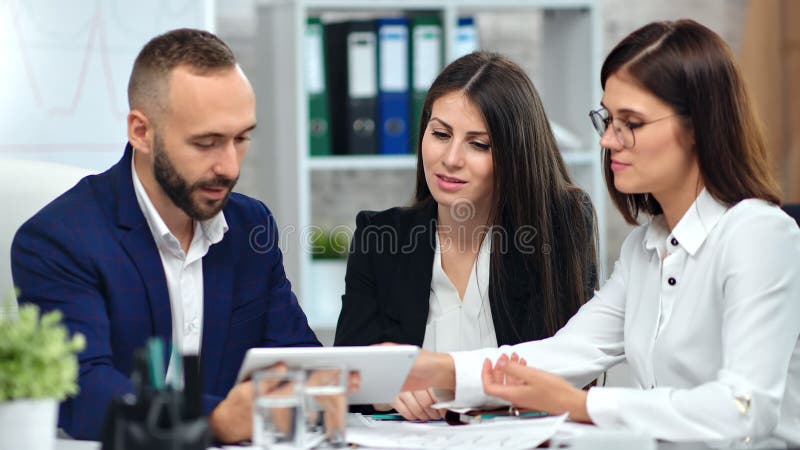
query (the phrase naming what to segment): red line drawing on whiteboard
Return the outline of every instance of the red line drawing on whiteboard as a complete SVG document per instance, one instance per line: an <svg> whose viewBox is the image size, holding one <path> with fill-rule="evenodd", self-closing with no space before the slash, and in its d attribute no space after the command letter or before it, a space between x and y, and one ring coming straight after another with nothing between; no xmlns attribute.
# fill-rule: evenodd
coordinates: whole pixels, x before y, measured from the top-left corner
<svg viewBox="0 0 800 450"><path fill-rule="evenodd" d="M128 113L118 106L114 90L114 80L107 45L107 38L105 25L102 19L102 3L98 4L90 23L77 85L69 105L53 106L46 105L42 95L32 63L30 52L25 41L22 36L19 11L16 7L14 0L7 2L10 8L20 53L30 87L37 106L45 110L50 117L64 117L74 114L82 97L87 80L90 64L95 53L99 53L100 60L103 72L109 107L113 115L119 119L124 119ZM96 46L99 46L99 52L94 51Z"/></svg>

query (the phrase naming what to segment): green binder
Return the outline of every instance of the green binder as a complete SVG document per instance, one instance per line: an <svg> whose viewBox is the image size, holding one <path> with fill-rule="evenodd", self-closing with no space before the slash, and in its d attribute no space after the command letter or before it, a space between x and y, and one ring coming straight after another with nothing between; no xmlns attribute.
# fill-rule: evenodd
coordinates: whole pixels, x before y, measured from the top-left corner
<svg viewBox="0 0 800 450"><path fill-rule="evenodd" d="M428 89L443 68L443 34L441 20L438 15L422 15L409 18L411 42L409 59L411 95L411 118L412 140L411 153L416 152L422 108Z"/></svg>
<svg viewBox="0 0 800 450"><path fill-rule="evenodd" d="M323 26L319 18L308 17L305 33L305 84L308 100L309 123L308 121L310 155L331 155L331 142L329 102L325 76L325 51Z"/></svg>

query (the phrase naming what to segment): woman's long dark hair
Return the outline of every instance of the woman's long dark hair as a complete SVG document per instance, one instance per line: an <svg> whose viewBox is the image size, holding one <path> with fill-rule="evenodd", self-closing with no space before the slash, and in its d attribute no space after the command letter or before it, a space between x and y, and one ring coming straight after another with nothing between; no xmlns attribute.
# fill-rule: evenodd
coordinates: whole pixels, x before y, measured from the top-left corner
<svg viewBox="0 0 800 450"><path fill-rule="evenodd" d="M485 52L476 52L460 58L448 65L430 87L422 109L417 146L418 154L415 205L429 204L433 200L424 175L421 146L434 102L444 95L455 91L463 93L481 112L488 128L494 172L493 190L495 194L487 225L493 226L489 297L498 309L508 315L509 285L520 282L515 277L527 276L531 293L530 304L532 332L511 331L516 340L550 337L575 313L597 286L596 264L597 260L595 216L589 198L583 191L573 185L559 151L539 96L531 81L521 68L502 55ZM510 316L510 323L521 323Z"/></svg>
<svg viewBox="0 0 800 450"><path fill-rule="evenodd" d="M651 22L628 35L608 54L601 71L601 83L604 89L610 75L623 74L669 105L685 120L687 128L693 132L700 174L708 192L719 201L732 205L746 198L758 198L780 205L780 189L770 169L767 149L762 129L756 116L732 52L722 38L706 27L692 20ZM620 193L614 186L614 175L610 168L609 150L604 149L604 170L608 192L628 223L635 224L640 210L652 215L663 213L661 206L651 195Z"/></svg>

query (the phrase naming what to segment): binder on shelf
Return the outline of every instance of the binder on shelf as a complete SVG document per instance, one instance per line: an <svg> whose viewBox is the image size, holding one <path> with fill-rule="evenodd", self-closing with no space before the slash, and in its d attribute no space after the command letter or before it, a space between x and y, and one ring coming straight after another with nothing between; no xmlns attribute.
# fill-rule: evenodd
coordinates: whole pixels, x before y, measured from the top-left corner
<svg viewBox="0 0 800 450"><path fill-rule="evenodd" d="M418 139L418 129L421 117L422 108L428 89L443 67L443 35L440 17L435 15L412 16L410 20L411 43L410 50L412 113L411 126L413 130L412 135L412 147L415 152Z"/></svg>
<svg viewBox="0 0 800 450"><path fill-rule="evenodd" d="M334 154L376 154L378 144L376 124L377 117L377 39L374 20L338 22L325 25L325 50L328 57L326 68L331 115L331 141Z"/></svg>
<svg viewBox="0 0 800 450"><path fill-rule="evenodd" d="M479 48L477 32L473 17L459 17L457 24L456 39L454 53L454 59L458 58L478 50Z"/></svg>
<svg viewBox="0 0 800 450"><path fill-rule="evenodd" d="M324 32L321 20L315 17L308 17L305 32L305 85L308 101L308 112L309 116L308 129L309 139L308 143L310 155L331 155L330 115L326 85L325 73L326 61L324 47Z"/></svg>
<svg viewBox="0 0 800 450"><path fill-rule="evenodd" d="M402 154L409 153L410 145L409 123L410 119L409 109L410 105L408 60L409 34L408 20L404 18L377 19L378 47L378 72L379 76L378 93L379 154Z"/></svg>

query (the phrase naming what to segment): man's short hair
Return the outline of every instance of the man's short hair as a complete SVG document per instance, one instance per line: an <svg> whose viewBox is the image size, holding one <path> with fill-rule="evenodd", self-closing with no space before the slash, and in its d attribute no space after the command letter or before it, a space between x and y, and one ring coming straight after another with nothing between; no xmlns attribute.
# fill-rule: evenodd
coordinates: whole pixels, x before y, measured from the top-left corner
<svg viewBox="0 0 800 450"><path fill-rule="evenodd" d="M128 86L128 99L130 108L155 113L152 109L165 110L169 73L178 66L186 66L194 73L203 74L235 67L237 63L234 53L223 41L210 32L194 29L183 28L170 31L155 37L144 46L135 60Z"/></svg>

